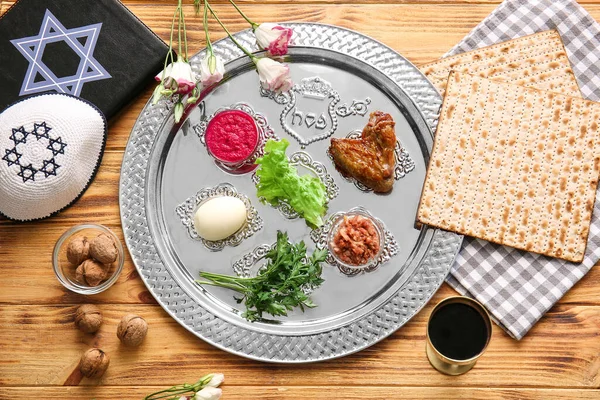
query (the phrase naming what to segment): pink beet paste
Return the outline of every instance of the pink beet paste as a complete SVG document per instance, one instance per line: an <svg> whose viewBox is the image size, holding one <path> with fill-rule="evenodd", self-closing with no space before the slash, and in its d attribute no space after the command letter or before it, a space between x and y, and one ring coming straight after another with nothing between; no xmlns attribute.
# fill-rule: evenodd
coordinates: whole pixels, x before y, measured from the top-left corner
<svg viewBox="0 0 600 400"><path fill-rule="evenodd" d="M219 113L212 118L207 127L205 135L205 142L209 150L214 157L222 161L229 162L241 162L250 156L256 148L258 141L258 130L254 120L250 115L242 111L236 110L227 110Z"/></svg>

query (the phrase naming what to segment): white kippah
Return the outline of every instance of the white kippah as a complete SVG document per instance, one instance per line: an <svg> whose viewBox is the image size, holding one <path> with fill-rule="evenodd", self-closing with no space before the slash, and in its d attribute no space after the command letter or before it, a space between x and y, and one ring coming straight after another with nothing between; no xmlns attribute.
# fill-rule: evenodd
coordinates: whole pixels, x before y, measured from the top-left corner
<svg viewBox="0 0 600 400"><path fill-rule="evenodd" d="M73 203L85 190L91 181L99 165L106 140L107 128L106 120L100 110L86 101L73 96L57 93L48 93L24 99L12 105L0 114L0 213L11 219L24 221L48 217Z"/></svg>

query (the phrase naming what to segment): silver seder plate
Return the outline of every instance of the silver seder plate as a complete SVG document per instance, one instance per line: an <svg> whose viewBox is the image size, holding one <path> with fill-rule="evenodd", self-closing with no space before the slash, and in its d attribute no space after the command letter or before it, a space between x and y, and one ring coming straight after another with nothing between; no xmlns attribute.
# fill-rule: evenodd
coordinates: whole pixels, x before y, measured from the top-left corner
<svg viewBox="0 0 600 400"><path fill-rule="evenodd" d="M174 125L171 101L147 104L133 128L123 160L120 184L120 210L125 239L133 260L148 289L167 312L189 331L219 348L249 358L268 362L299 363L332 359L364 349L393 333L420 310L443 282L460 247L462 236L431 228L415 229L415 217L442 98L424 76L407 60L389 48L361 34L334 26L294 23L294 44L285 60L289 64L295 87L282 97L261 90L251 62L227 38L214 44L214 51L226 61L227 77L207 94L180 127ZM195 284L200 270L229 274L253 275L261 268L263 255L275 241L277 229L287 231L291 241L305 240L310 253L326 234L312 231L285 203L273 208L257 199L253 173L233 174L217 166L204 145L202 133L210 116L219 109L237 107L249 111L259 123L261 135L285 138L291 143L288 154L301 173L313 173L327 183L329 203L328 217L359 207L381 222L388 246L376 264L360 274L331 264L324 265L324 283L311 294L318 307L284 317L251 323L240 317L245 307L236 303L233 291ZM386 195L375 194L341 176L326 153L331 137L344 137L362 129L375 109L390 113L396 122L398 168L393 191ZM229 193L249 201L248 210L254 210L247 230L226 243L204 242L190 231L190 210L213 193ZM250 50L258 51L251 31L241 31L235 37ZM190 60L197 74L204 50Z"/></svg>

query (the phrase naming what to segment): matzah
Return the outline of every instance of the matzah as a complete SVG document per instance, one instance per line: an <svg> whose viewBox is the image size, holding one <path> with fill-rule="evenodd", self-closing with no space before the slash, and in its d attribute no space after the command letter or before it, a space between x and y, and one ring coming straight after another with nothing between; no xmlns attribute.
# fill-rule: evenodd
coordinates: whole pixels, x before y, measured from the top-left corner
<svg viewBox="0 0 600 400"><path fill-rule="evenodd" d="M529 251L576 262L582 261L585 250L598 179L600 156L597 147L600 116L600 103L486 79L468 74L451 72L419 207L417 218L421 223Z"/></svg>
<svg viewBox="0 0 600 400"><path fill-rule="evenodd" d="M556 30L549 30L453 56L418 67L432 82L444 97L445 91L450 71L465 72L482 77L555 92L575 97L581 97L577 82L572 70L563 44L559 34Z"/></svg>

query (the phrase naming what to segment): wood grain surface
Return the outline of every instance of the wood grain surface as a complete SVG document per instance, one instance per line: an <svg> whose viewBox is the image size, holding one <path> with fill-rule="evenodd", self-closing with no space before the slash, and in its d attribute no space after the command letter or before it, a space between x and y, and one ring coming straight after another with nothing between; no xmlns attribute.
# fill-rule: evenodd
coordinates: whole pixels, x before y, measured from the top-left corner
<svg viewBox="0 0 600 400"><path fill-rule="evenodd" d="M118 203L118 183L122 156L132 126L154 87L150 81L146 90L111 122L106 152L96 179L84 196L72 207L45 221L22 224L0 219L0 399L139 399L160 388L183 382L193 382L208 371L225 373L224 399L487 399L599 399L600 395L600 272L597 266L547 314L522 341L516 342L495 325L489 349L470 373L459 377L449 377L438 373L430 367L425 355L425 324L433 305L455 292L445 284L426 308L391 337L362 352L340 359L310 365L288 366L259 363L223 352L197 338L180 326L157 304L140 279L127 254L123 273L116 284L104 294L87 297L64 290L52 273L51 254L57 238L71 226L84 222L101 223L112 229L122 239ZM360 31L390 46L418 64L439 58L497 6L498 0L240 0L239 4L257 21L310 21L334 24ZM139 18L165 40L168 35L174 0L130 0L124 2ZM115 333L118 321L125 313L137 313L149 321L148 337L139 349L128 349L120 345ZM99 346L111 355L111 366L100 380L82 379L76 368L81 353L91 346ZM97 335L83 334L73 327L73 311L82 303L97 303L104 313L105 321ZM186 8L191 51L195 52L205 46L201 20L194 17L191 0ZM224 0L214 0L215 8L227 25L234 31L247 27ZM600 0L582 0L582 4L596 19L600 19ZM209 26L214 40L224 36L212 21ZM0 0L0 15L13 3Z"/></svg>

